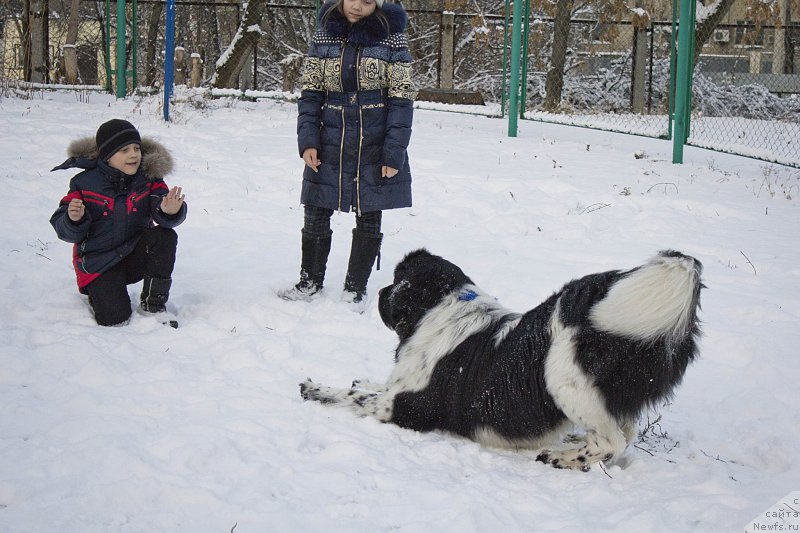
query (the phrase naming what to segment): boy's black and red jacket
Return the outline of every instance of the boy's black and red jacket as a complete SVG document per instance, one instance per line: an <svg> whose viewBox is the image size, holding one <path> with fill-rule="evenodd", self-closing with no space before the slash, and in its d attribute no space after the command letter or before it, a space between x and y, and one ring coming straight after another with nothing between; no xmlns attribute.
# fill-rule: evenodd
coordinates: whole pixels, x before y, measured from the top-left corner
<svg viewBox="0 0 800 533"><path fill-rule="evenodd" d="M115 265L132 252L144 230L156 224L166 228L174 228L184 221L187 211L185 202L179 212L171 216L161 212L160 203L169 190L162 178L173 170L172 157L163 145L146 138L142 140L142 162L136 175L130 176L110 167L98 158L94 137L73 141L68 148L69 159L52 170L76 168L85 169L71 179L68 194L62 198L59 208L52 215L50 221L60 239L74 244L73 259L79 290L85 292L84 288L101 274ZM71 221L67 213L68 205L73 198L81 199L85 207L85 216L78 222Z"/></svg>

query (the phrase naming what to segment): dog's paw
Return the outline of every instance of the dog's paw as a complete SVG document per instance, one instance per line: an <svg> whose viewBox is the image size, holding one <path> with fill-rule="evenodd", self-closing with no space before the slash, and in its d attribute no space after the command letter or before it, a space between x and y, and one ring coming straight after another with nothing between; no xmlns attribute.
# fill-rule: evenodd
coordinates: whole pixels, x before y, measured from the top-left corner
<svg viewBox="0 0 800 533"><path fill-rule="evenodd" d="M333 389L316 383L309 379L306 380L306 381L300 384L300 392L303 399L309 401L316 401L325 404L339 403L340 399L337 395L337 389Z"/></svg>
<svg viewBox="0 0 800 533"><path fill-rule="evenodd" d="M544 463L556 468L577 470L585 472L589 471L594 463L601 461L606 461L611 459L613 455L609 453L601 456L588 453L583 447L578 449L562 450L544 450L537 456L536 460Z"/></svg>
<svg viewBox="0 0 800 533"><path fill-rule="evenodd" d="M303 399L307 401L322 401L320 394L320 386L312 381L313 380L307 378L306 381L299 384L300 389L300 393Z"/></svg>

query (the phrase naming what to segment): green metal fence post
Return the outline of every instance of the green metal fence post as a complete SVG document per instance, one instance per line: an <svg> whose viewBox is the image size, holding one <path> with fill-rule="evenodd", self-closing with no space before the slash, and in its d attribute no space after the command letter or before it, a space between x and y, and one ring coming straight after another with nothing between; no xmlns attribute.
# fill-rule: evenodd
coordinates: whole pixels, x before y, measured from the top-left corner
<svg viewBox="0 0 800 533"><path fill-rule="evenodd" d="M125 50L126 46L126 25L125 0L117 0L117 20L116 43L116 73L117 79L116 94L117 98L125 98L126 94L126 72L125 68L126 64Z"/></svg>
<svg viewBox="0 0 800 533"><path fill-rule="evenodd" d="M680 0L680 9L678 35L678 42L675 105L675 129L673 139L673 163L682 163L684 143L688 137L688 117L691 106L691 97L692 41L694 34L692 23L695 6L694 0Z"/></svg>
<svg viewBox="0 0 800 533"><path fill-rule="evenodd" d="M513 15L512 34L510 86L509 103L509 116L508 137L517 137L518 107L520 75L520 60L521 30L522 6L524 0L514 0Z"/></svg>

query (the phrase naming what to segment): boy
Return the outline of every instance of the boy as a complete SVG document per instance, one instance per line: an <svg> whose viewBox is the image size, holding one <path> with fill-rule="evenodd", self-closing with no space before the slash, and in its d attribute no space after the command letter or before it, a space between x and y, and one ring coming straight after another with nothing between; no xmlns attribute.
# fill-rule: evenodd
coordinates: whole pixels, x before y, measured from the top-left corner
<svg viewBox="0 0 800 533"><path fill-rule="evenodd" d="M132 313L126 286L144 279L140 308L143 313L165 313L177 246L177 234L173 229L185 220L187 209L181 187L168 188L162 178L173 169L172 158L166 148L151 139L144 139L129 121L114 119L100 125L95 136L76 140L68 148L69 159L52 170L75 168L85 169L70 181L69 190L50 220L59 238L74 244L73 261L80 293L87 294L97 324L105 326L118 325L127 321ZM177 322L170 321L171 327L177 327Z"/></svg>

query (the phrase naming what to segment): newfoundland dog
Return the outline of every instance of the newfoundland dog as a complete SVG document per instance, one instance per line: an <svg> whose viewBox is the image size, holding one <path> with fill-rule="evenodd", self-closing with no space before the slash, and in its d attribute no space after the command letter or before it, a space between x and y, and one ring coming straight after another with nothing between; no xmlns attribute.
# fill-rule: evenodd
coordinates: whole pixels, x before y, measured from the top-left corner
<svg viewBox="0 0 800 533"><path fill-rule="evenodd" d="M491 296L481 291L458 266L423 249L409 253L395 268L393 283L379 291L379 312L384 323L399 335L395 366L385 385L359 380L346 389L326 387L308 380L300 385L303 399L347 406L358 414L419 431L440 430L457 434L489 446L539 451L537 459L558 468L589 470L592 464L617 456L636 435L637 419L643 410L670 396L697 353L699 299L702 265L698 260L675 251L662 251L645 264L629 270L613 270L573 280L532 310L520 315L505 309Z"/></svg>

